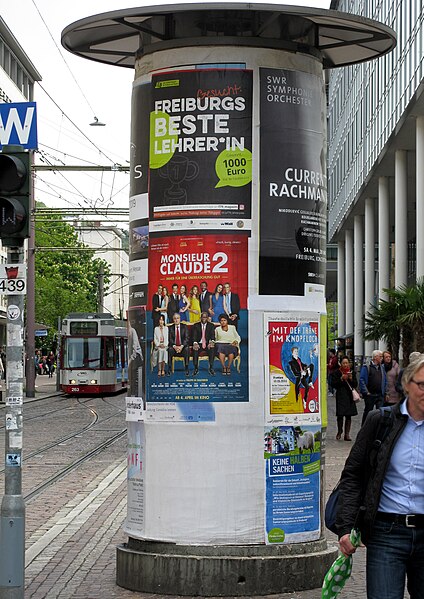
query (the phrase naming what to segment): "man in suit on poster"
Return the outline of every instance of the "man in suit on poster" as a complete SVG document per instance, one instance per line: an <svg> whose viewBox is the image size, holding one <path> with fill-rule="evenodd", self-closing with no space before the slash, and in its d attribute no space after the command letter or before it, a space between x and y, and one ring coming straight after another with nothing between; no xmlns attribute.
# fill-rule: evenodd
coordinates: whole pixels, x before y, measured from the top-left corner
<svg viewBox="0 0 424 599"><path fill-rule="evenodd" d="M160 307L162 298L163 286L159 283L157 291L153 296L152 301L152 310L153 328L157 327L159 323L159 319L161 314Z"/></svg>
<svg viewBox="0 0 424 599"><path fill-rule="evenodd" d="M206 312L208 316L208 318L210 317L211 303L211 296L212 294L207 290L208 285L206 281L202 281L200 284L200 290L201 288L200 297L200 304L201 312Z"/></svg>
<svg viewBox="0 0 424 599"><path fill-rule="evenodd" d="M201 320L193 325L193 351L194 375L198 375L198 368L199 354L202 350L207 353L209 360L209 373L214 376L215 372L213 366L215 355L215 326L210 322L208 322L208 312L204 310L201 314Z"/></svg>
<svg viewBox="0 0 424 599"><path fill-rule="evenodd" d="M240 308L240 302L239 295L232 292L230 283L224 283L225 301L226 305L229 316L229 325L234 325L237 329L238 325Z"/></svg>
<svg viewBox="0 0 424 599"><path fill-rule="evenodd" d="M169 298L168 306L167 310L168 318L168 322L172 322L174 314L179 313L179 304L180 296L178 292L179 290L178 286L175 282L172 286L172 292Z"/></svg>
<svg viewBox="0 0 424 599"><path fill-rule="evenodd" d="M168 371L168 375L171 375L172 365L172 361L174 357L183 357L184 359L185 373L187 377L189 374L189 334L187 326L183 323L181 323L179 313L174 313L173 318L173 323L169 328L168 365L169 363Z"/></svg>
<svg viewBox="0 0 424 599"><path fill-rule="evenodd" d="M309 392L309 388L313 388L312 378L313 376L314 366L312 363L308 365L302 362L299 356L299 347L292 347L292 358L289 362L289 365L295 378L295 391L296 401L297 403L301 384L305 389L303 401L304 407L306 410L307 398Z"/></svg>

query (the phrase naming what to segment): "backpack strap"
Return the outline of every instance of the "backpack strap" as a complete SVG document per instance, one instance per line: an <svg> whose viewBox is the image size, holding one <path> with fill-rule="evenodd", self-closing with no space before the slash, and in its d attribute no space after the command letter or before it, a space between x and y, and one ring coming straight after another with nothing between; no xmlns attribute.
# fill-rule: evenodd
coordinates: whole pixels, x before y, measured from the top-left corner
<svg viewBox="0 0 424 599"><path fill-rule="evenodd" d="M391 429L394 421L394 417L393 410L391 406L384 407L380 407L380 419L377 430L375 439L372 445L370 459L371 471L375 470L377 456L381 446Z"/></svg>

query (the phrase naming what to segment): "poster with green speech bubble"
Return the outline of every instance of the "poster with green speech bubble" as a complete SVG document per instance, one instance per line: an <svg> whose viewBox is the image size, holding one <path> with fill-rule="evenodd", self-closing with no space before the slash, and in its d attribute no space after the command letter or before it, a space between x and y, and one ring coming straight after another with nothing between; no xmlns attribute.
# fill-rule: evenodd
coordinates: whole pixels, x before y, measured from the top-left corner
<svg viewBox="0 0 424 599"><path fill-rule="evenodd" d="M149 146L149 216L151 233L199 228L210 231L228 230L249 231L251 226L252 140L252 71L238 68L199 68L185 71L174 70L152 76Z"/></svg>

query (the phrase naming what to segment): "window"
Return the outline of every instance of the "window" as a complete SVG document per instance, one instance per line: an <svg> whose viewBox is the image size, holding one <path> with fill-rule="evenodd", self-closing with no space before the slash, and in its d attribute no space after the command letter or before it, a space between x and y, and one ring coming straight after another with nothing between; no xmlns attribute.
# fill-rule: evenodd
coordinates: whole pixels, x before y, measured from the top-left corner
<svg viewBox="0 0 424 599"><path fill-rule="evenodd" d="M110 337L108 337L104 339L105 343L106 353L106 368L114 368L116 367L115 360L115 339Z"/></svg>
<svg viewBox="0 0 424 599"><path fill-rule="evenodd" d="M99 368L101 365L101 338L65 338L63 363L65 368L79 368L90 369Z"/></svg>

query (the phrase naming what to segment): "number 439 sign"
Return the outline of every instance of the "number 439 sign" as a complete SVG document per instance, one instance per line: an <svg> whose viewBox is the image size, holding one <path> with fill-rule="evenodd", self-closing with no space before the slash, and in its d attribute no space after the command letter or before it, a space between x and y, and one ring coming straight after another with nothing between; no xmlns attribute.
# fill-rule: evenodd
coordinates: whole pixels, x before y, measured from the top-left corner
<svg viewBox="0 0 424 599"><path fill-rule="evenodd" d="M0 294L11 295L22 295L26 294L26 264L0 264Z"/></svg>

